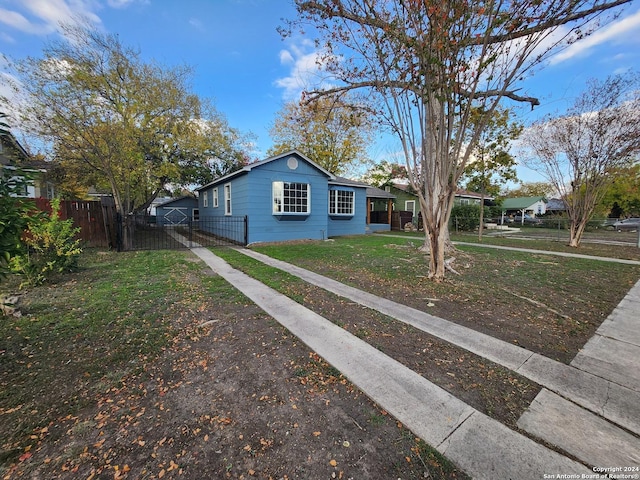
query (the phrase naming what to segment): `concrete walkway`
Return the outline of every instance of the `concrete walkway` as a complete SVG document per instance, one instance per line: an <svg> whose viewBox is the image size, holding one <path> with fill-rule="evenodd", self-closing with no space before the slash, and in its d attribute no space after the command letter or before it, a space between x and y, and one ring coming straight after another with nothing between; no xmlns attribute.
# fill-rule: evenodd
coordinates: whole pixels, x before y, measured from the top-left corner
<svg viewBox="0 0 640 480"><path fill-rule="evenodd" d="M550 449L507 427L476 410L380 351L324 318L256 280L233 268L206 248L191 248L192 252L199 257L215 272L234 286L338 370L355 385L419 437L423 439L476 479L539 479L545 474L558 474L589 475L592 471L583 465Z"/></svg>
<svg viewBox="0 0 640 480"><path fill-rule="evenodd" d="M519 428L557 447L589 466L640 466L640 325L640 281L602 326L570 367L524 349L422 312L370 294L300 268L245 249L237 249L242 253L298 276L308 282L397 319L518 372L545 387L518 423ZM585 467L554 452L489 418L332 323L262 284L233 269L207 249L192 248L211 268L235 286L340 371L352 382L414 432L476 478L543 478L544 474L581 474L589 471ZM612 348L625 354L614 356L606 352Z"/></svg>

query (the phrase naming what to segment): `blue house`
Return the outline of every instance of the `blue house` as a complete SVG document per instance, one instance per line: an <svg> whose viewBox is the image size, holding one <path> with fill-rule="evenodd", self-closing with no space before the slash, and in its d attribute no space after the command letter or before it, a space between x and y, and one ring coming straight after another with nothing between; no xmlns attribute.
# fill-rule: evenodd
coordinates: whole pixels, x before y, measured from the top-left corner
<svg viewBox="0 0 640 480"><path fill-rule="evenodd" d="M390 230L390 224L372 225L368 223L369 216L368 185L334 176L299 152L294 150L249 165L197 189L199 196L200 229L219 235L239 243L273 242L308 239L322 240L334 236L363 234L373 230ZM232 221L240 217L244 222L244 231L214 220L226 218ZM376 189L380 195L388 195L384 191Z"/></svg>
<svg viewBox="0 0 640 480"><path fill-rule="evenodd" d="M160 226L173 226L186 225L193 221L197 221L199 216L198 207L198 199L191 196L182 196L182 197L164 202L156 207L156 223Z"/></svg>

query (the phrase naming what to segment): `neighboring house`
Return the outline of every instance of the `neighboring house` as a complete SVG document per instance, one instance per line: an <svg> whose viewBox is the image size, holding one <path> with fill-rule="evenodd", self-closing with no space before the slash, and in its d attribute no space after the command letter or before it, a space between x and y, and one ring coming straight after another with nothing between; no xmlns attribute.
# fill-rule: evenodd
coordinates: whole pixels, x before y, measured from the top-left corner
<svg viewBox="0 0 640 480"><path fill-rule="evenodd" d="M52 199L55 195L55 191L54 184L48 179L48 173L50 166L49 162L33 160L29 154L11 134L0 137L0 169L15 170L17 166L34 178L26 188L22 196L30 198L43 198Z"/></svg>
<svg viewBox="0 0 640 480"><path fill-rule="evenodd" d="M160 226L169 226L186 225L193 221L199 220L199 216L198 199L191 196L183 196L179 198L170 200L160 204L155 207L156 220L156 224Z"/></svg>
<svg viewBox="0 0 640 480"><path fill-rule="evenodd" d="M567 208L565 200L553 198L548 200L546 207L546 213L553 215L565 215Z"/></svg>
<svg viewBox="0 0 640 480"><path fill-rule="evenodd" d="M334 176L298 151L293 150L246 166L197 189L199 195L198 206L202 229L214 224L210 219L224 217L240 217L245 219L246 243L269 242L309 239L325 239L333 236L365 234L369 231L390 230L390 218L388 223L375 223L371 218L368 203L368 185ZM388 193L375 189L370 193L392 197Z"/></svg>
<svg viewBox="0 0 640 480"><path fill-rule="evenodd" d="M411 212L413 222L417 224L420 211L418 195L414 193L410 185L396 183L389 186L385 187L385 191L393 194L396 198L393 205L393 211ZM454 205L480 205L482 198L481 194L458 189L455 195L454 201ZM485 196L485 201L492 200L494 197Z"/></svg>
<svg viewBox="0 0 640 480"><path fill-rule="evenodd" d="M528 214L532 216L543 215L546 213L547 205L547 200L543 195L538 197L525 197L507 198L503 200L501 207L503 216L508 215L519 215Z"/></svg>
<svg viewBox="0 0 640 480"><path fill-rule="evenodd" d="M454 201L454 205L480 205L482 201L482 194L474 192L458 189L455 195ZM488 201L493 200L493 197L485 195L483 200Z"/></svg>

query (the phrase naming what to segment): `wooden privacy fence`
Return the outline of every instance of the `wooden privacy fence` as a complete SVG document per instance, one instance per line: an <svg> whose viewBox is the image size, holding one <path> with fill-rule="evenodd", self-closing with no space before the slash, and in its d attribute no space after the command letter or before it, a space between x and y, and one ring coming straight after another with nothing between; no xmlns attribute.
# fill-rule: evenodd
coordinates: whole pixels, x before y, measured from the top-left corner
<svg viewBox="0 0 640 480"><path fill-rule="evenodd" d="M117 227L113 199L109 198L104 198L100 201L76 201L62 200L60 203L60 216L62 220L72 219L75 226L80 228L80 232L79 237L91 247L102 247L115 248L117 244ZM50 212L51 208L50 201L44 198L36 198L35 201L37 209Z"/></svg>

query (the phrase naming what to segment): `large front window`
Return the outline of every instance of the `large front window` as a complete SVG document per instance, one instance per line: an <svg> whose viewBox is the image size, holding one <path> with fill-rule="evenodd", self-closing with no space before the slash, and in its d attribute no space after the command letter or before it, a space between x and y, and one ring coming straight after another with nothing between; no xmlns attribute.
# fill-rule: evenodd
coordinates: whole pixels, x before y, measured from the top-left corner
<svg viewBox="0 0 640 480"><path fill-rule="evenodd" d="M273 182L273 214L308 214L310 211L310 185L305 183L283 182Z"/></svg>
<svg viewBox="0 0 640 480"><path fill-rule="evenodd" d="M329 190L329 215L354 215L354 192L345 190Z"/></svg>

